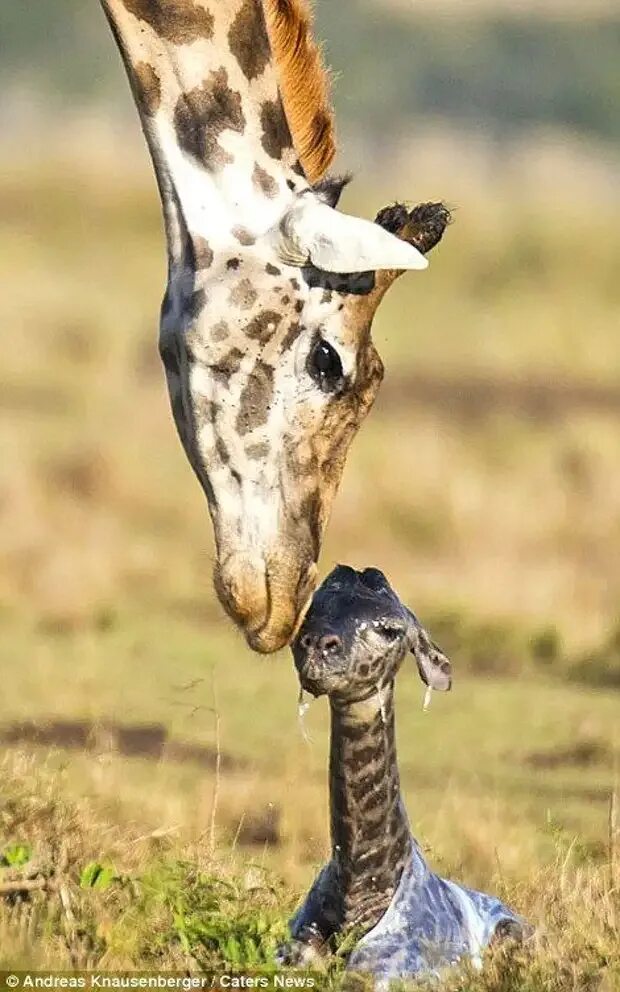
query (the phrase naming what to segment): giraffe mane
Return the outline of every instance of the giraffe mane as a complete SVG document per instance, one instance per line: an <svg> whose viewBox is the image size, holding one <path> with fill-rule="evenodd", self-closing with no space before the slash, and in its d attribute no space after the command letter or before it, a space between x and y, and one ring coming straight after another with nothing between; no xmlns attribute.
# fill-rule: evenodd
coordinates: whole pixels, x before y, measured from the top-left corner
<svg viewBox="0 0 620 992"><path fill-rule="evenodd" d="M314 184L324 177L335 155L334 117L330 99L330 80L320 49L313 36L311 11L308 0L263 0L264 11L273 54L278 70L281 93L289 126L297 153L309 183Z"/></svg>

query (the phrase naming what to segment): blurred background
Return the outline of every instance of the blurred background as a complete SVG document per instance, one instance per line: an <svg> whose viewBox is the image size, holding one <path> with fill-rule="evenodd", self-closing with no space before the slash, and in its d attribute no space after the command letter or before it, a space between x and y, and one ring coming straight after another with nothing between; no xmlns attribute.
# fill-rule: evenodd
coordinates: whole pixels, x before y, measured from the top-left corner
<svg viewBox="0 0 620 992"><path fill-rule="evenodd" d="M337 562L380 566L454 659L455 691L421 715L422 691L412 667L399 686L398 722L404 785L412 820L435 865L479 885L524 882L527 867L550 863L564 842L578 859L600 865L609 858L610 808L620 748L620 182L620 15L608 0L317 0L317 28L333 71L342 168L356 175L343 206L370 216L393 199L446 199L456 218L425 275L400 279L379 311L374 336L388 370L380 398L352 448L322 557L322 575ZM0 774L5 792L28 772L50 775L52 793L96 805L108 822L186 841L213 829L217 845L272 866L298 893L327 851L326 708L317 702L307 716L310 744L298 730L296 685L289 653L266 659L253 656L224 618L211 589L211 532L205 503L175 436L157 350L157 321L165 274L164 243L155 183L116 48L96 0L57 0L53 3L0 5L0 270L2 274L0 396Z"/></svg>

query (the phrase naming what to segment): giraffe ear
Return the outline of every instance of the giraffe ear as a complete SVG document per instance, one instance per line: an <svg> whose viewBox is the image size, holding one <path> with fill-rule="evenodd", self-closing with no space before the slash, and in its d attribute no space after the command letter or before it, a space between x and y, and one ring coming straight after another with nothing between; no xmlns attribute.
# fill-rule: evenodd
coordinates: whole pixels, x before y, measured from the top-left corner
<svg viewBox="0 0 620 992"><path fill-rule="evenodd" d="M428 262L417 248L386 230L376 223L339 212L311 194L301 196L279 224L277 252L284 262L301 267L310 264L324 271L344 274L388 269L395 270L426 269Z"/></svg>
<svg viewBox="0 0 620 992"><path fill-rule="evenodd" d="M410 650L415 657L421 679L429 688L438 691L450 691L452 683L452 666L448 659L432 640L417 618L411 611L407 611L409 618L409 633L411 646Z"/></svg>

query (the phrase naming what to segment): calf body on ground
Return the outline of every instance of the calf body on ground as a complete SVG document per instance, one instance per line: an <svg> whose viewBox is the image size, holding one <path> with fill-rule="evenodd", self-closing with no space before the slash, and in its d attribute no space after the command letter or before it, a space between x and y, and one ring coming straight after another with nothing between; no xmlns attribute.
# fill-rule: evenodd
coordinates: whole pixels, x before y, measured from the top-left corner
<svg viewBox="0 0 620 992"><path fill-rule="evenodd" d="M348 961L348 968L387 979L439 974L442 969L467 959L479 965L484 948L500 937L522 938L524 922L498 899L443 879L430 870L411 830L401 795L395 741L394 680L406 656L412 652L422 679L430 689L447 690L451 688L451 666L415 617L400 601L381 572L373 568L361 572L339 565L319 589L292 649L302 689L315 696L328 695L331 715L331 737L329 775L332 854L291 923L292 942L279 952L282 963L314 966L337 935L360 934Z"/></svg>

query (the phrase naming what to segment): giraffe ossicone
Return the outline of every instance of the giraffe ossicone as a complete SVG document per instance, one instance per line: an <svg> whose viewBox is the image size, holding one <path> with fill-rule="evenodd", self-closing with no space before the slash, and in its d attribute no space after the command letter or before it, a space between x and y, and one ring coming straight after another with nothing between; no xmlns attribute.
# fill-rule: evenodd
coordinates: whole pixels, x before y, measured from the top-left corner
<svg viewBox="0 0 620 992"><path fill-rule="evenodd" d="M156 172L163 208L168 254L168 283L161 311L160 344L175 423L188 458L207 496L216 542L215 586L222 603L254 649L270 653L290 641L312 593L323 533L351 441L374 400L384 371L369 331L381 297L403 269L424 267L423 255L439 241L450 215L437 203L423 214L399 206L385 210L374 224L335 211L342 182L324 177L333 153L333 137L324 76L303 0L101 0L126 68Z"/></svg>

